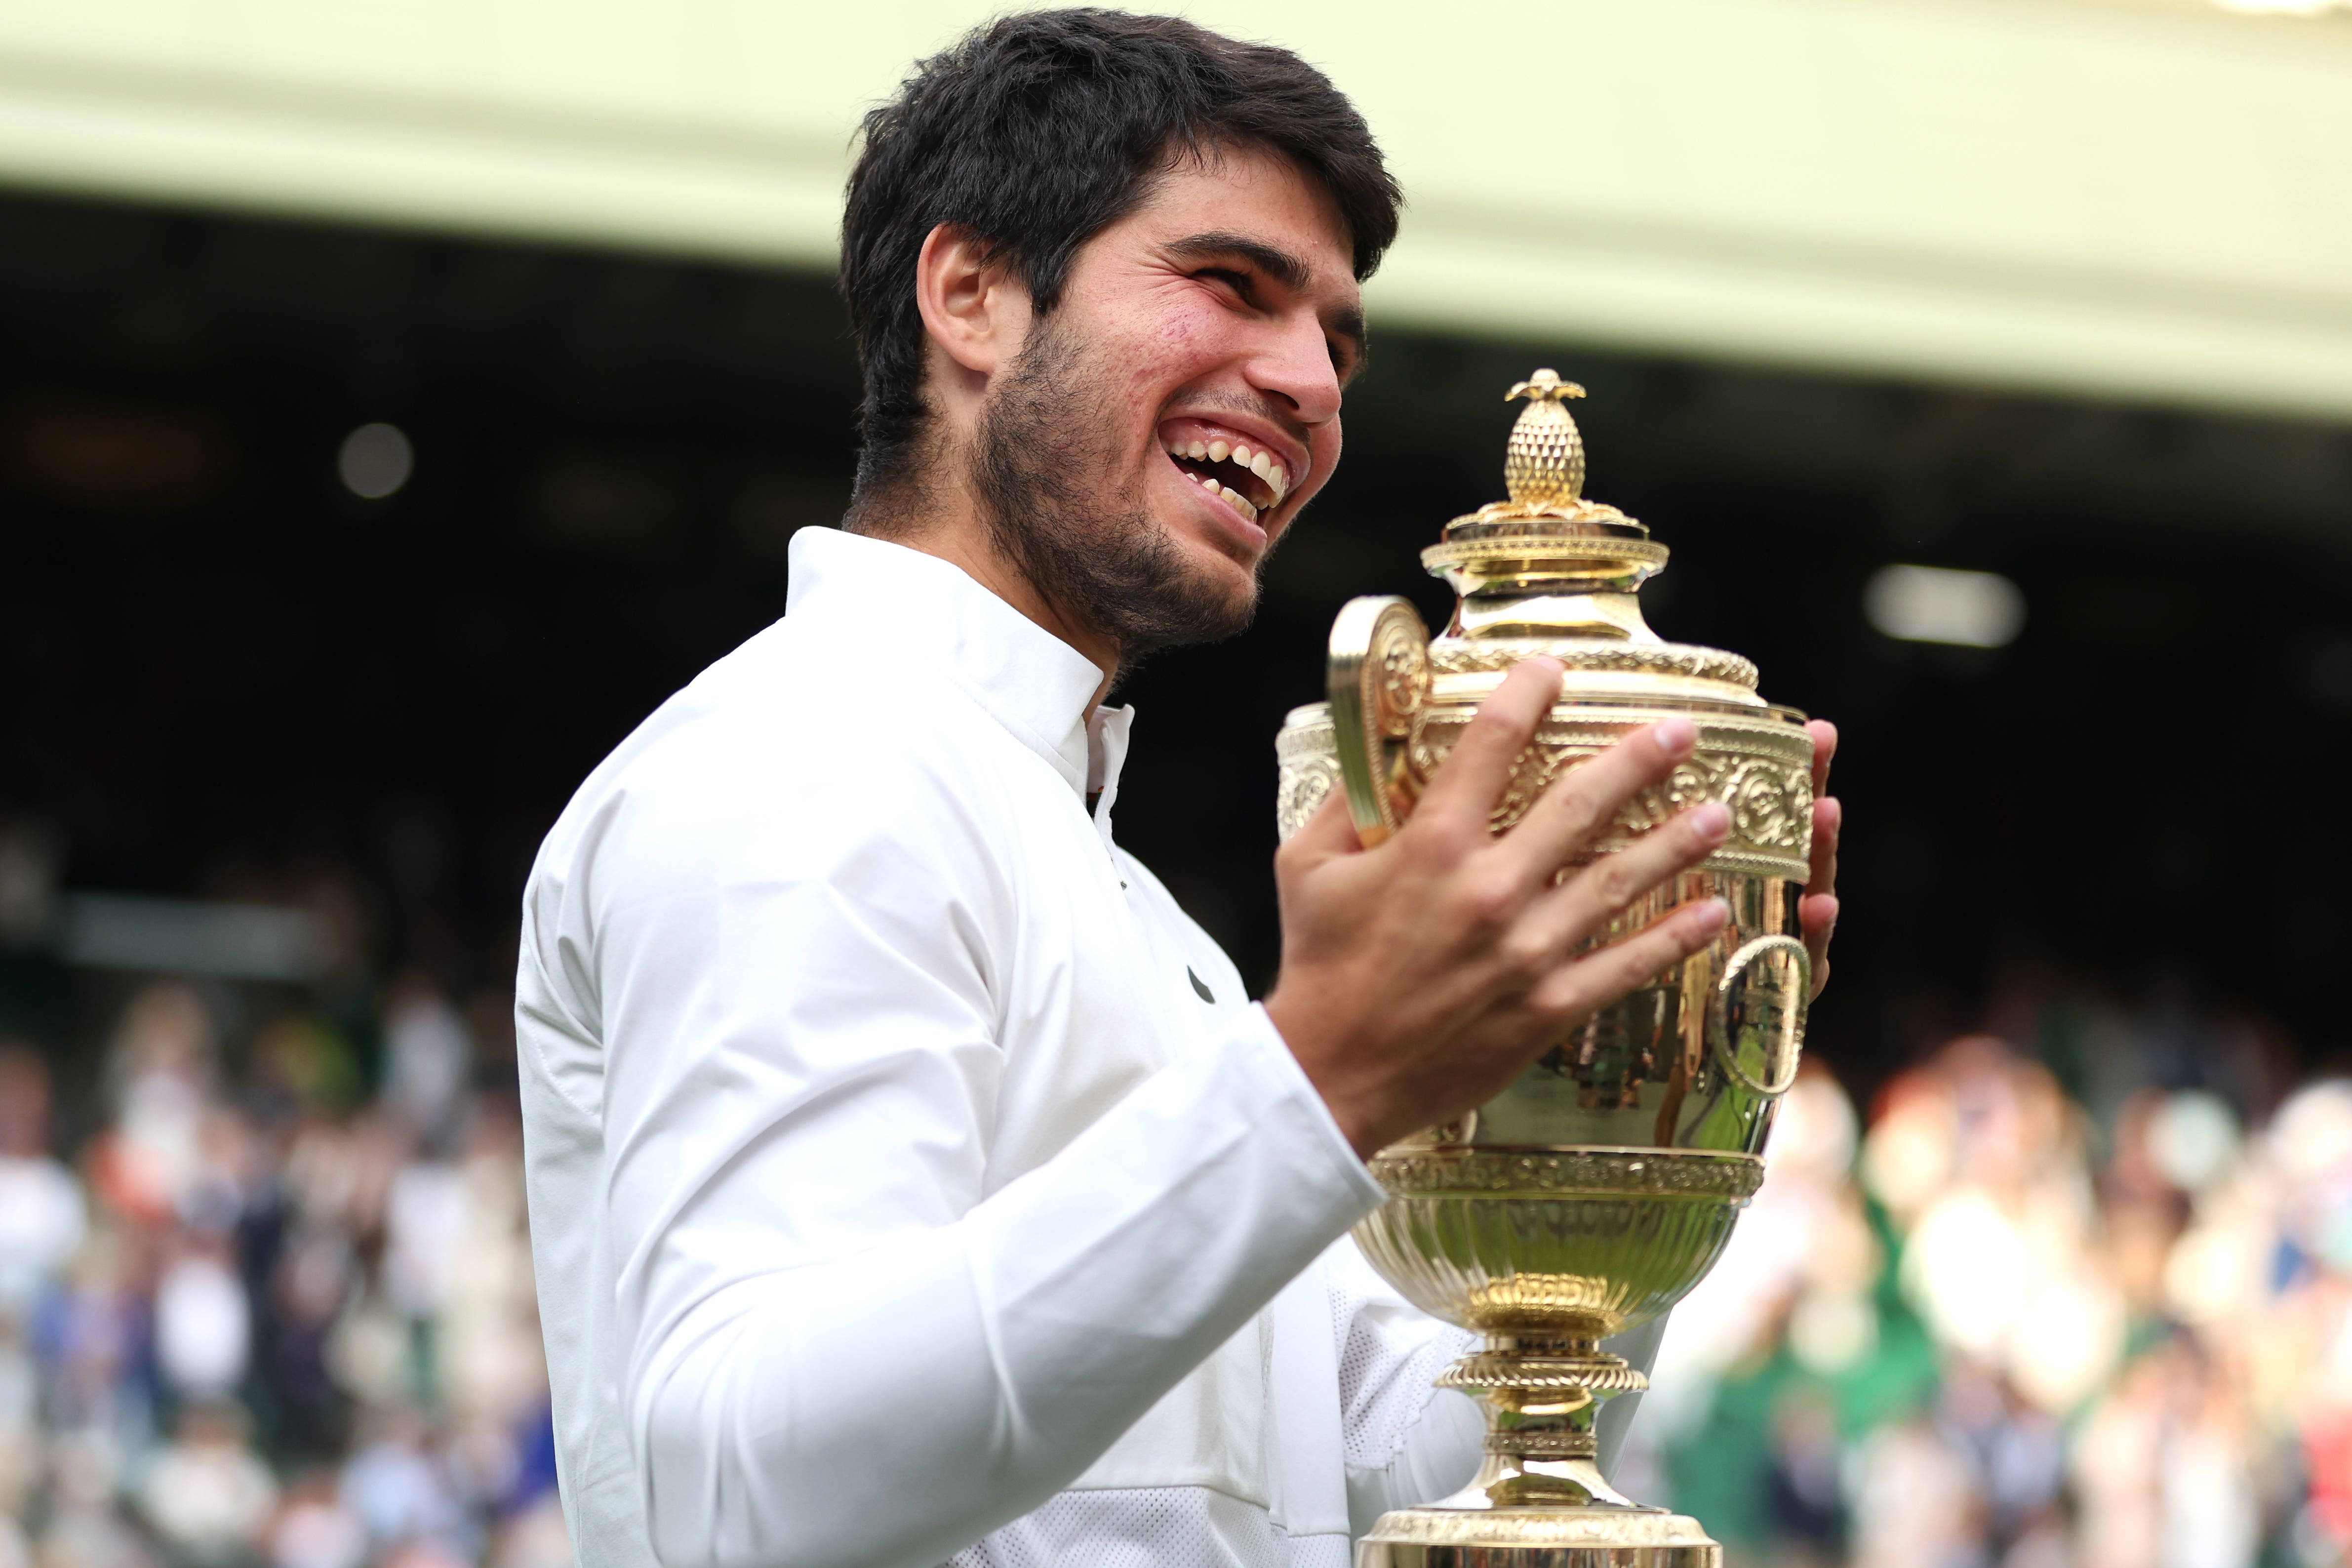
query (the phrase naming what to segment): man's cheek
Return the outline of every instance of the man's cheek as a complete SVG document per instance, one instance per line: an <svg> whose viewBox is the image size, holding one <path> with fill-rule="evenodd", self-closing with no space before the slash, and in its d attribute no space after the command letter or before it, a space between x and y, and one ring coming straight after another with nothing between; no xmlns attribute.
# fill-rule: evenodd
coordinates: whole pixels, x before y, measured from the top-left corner
<svg viewBox="0 0 2352 1568"><path fill-rule="evenodd" d="M1189 301L1161 315L1154 324L1146 353L1156 362L1155 371L1186 380L1199 363L1217 356L1216 324L1208 312Z"/></svg>

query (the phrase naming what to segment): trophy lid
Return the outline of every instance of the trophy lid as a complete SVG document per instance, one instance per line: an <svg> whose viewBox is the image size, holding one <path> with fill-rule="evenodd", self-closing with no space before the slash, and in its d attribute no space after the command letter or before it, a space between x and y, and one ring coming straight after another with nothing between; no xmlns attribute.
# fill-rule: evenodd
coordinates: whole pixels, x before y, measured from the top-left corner
<svg viewBox="0 0 2352 1568"><path fill-rule="evenodd" d="M1665 643L1645 624L1637 598L1640 584L1664 569L1669 552L1638 521L1612 505L1584 498L1585 455L1582 438L1565 404L1586 394L1581 386L1544 367L1509 389L1505 400L1527 399L1508 439L1504 469L1509 498L1449 521L1439 542L1423 551L1424 567L1454 586L1459 597L1451 625L1431 647L1432 665L1440 672L1495 671L1538 652L1562 660L1580 686L1596 679L1622 695L1758 705L1756 668L1748 659L1721 650Z"/></svg>

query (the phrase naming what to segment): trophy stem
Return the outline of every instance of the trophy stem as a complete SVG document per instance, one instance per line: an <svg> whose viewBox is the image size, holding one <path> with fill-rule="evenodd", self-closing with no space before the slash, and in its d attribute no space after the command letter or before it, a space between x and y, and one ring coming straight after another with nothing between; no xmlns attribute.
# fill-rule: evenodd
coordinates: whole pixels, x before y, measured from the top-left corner
<svg viewBox="0 0 2352 1568"><path fill-rule="evenodd" d="M1478 1395L1488 1415L1485 1462L1468 1488L1429 1505L1384 1514L1359 1548L1358 1568L1721 1568L1721 1549L1691 1520L1636 1504L1612 1487L1598 1468L1595 1422L1605 1399L1647 1387L1643 1374L1590 1338L1488 1334L1483 1348L1452 1365L1437 1383Z"/></svg>
<svg viewBox="0 0 2352 1568"><path fill-rule="evenodd" d="M1461 1500L1437 1505L1481 1508L1528 1506L1629 1508L1637 1506L1611 1486L1598 1468L1595 1425L1601 1404L1611 1396L1646 1388L1644 1375L1588 1338L1488 1334L1484 1348L1452 1365L1438 1382L1478 1395L1487 1409L1486 1460Z"/></svg>

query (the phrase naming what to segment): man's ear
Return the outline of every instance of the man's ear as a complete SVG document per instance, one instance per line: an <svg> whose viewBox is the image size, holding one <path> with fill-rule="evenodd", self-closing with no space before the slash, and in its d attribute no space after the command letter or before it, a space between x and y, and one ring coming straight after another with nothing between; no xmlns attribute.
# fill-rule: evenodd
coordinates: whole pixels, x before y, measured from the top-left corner
<svg viewBox="0 0 2352 1568"><path fill-rule="evenodd" d="M915 283L919 309L929 337L955 366L982 383L1016 354L1030 325L1027 293L978 237L965 230L940 224L927 236L919 256Z"/></svg>

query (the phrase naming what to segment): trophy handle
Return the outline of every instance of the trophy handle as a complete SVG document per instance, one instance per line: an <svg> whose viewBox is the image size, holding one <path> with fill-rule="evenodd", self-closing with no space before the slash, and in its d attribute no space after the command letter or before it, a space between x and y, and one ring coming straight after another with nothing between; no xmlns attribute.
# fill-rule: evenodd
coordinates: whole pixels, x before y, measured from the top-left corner
<svg viewBox="0 0 2352 1568"><path fill-rule="evenodd" d="M1797 1076L1810 989L1811 955L1801 940L1783 934L1760 936L1741 946L1731 957L1712 999L1707 1027L1714 1054L1726 1073L1750 1092L1769 1100L1791 1088ZM1762 1075L1759 1078L1741 1059L1746 1045L1752 1040L1763 1049Z"/></svg>
<svg viewBox="0 0 2352 1568"><path fill-rule="evenodd" d="M1364 596L1349 601L1336 620L1330 636L1328 675L1335 747L1347 802L1360 841L1369 849L1396 832L1409 814L1419 789L1406 764L1407 746L1416 721L1427 702L1431 679L1426 626L1412 604L1400 596Z"/></svg>

